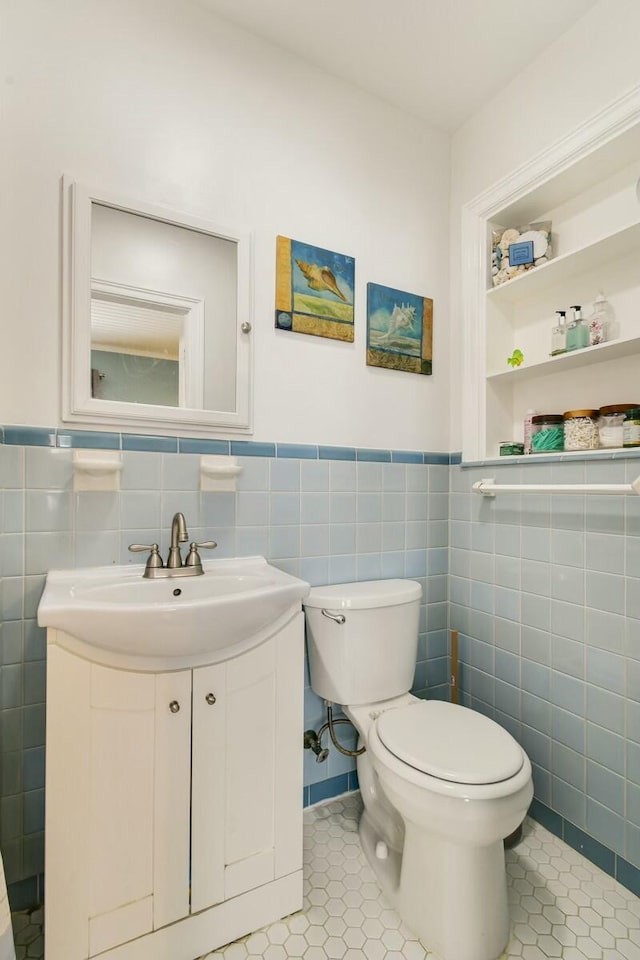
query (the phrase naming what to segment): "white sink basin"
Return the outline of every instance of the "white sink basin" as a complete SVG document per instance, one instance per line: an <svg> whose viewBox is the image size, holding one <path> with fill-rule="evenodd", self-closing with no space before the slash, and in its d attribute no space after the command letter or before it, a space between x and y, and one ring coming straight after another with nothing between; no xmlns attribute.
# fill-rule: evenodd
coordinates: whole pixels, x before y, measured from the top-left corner
<svg viewBox="0 0 640 960"><path fill-rule="evenodd" d="M309 591L308 584L270 565L261 557L205 561L203 576L144 580L141 565L114 566L49 572L38 612L38 624L62 631L56 642L99 662L148 670L171 669L216 662L233 657L268 638L294 614Z"/></svg>

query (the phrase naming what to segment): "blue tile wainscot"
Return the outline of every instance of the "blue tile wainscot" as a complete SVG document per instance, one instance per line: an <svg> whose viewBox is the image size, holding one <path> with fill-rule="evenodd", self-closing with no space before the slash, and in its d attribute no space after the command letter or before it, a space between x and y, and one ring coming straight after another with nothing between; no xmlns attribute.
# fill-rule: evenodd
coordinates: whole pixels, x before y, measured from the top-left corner
<svg viewBox="0 0 640 960"><path fill-rule="evenodd" d="M139 561L126 550L130 542L151 537L167 545L172 513L182 509L196 538L216 537L219 556L258 554L314 584L405 576L420 580L424 591L414 692L422 696L449 696L448 627L460 631L461 701L497 719L522 743L533 761L536 792L531 814L637 893L640 888L640 498L506 494L489 500L471 493L472 482L493 475L497 482L629 482L640 470L640 457L617 454L462 464L460 454L142 435L6 426L0 432L2 655L0 663L2 754L1 840L12 904L19 909L39 901L42 890L44 782L45 638L35 619L47 569ZM123 450L122 486L118 493L73 493L72 450L84 446ZM354 761L332 752L324 765L305 755L305 805L358 788ZM210 453L238 455L243 469L235 495L199 492L199 456ZM312 692L305 671L305 727L317 727L325 720L323 704Z"/></svg>
<svg viewBox="0 0 640 960"><path fill-rule="evenodd" d="M0 495L3 501L1 543L2 657L0 662L2 787L0 815L2 850L13 909L25 908L41 900L43 861L45 689L46 636L36 623L37 608L48 569L141 561L126 549L133 541L168 543L170 518L178 509L184 512L195 539L217 539L219 556L263 554L273 563L317 585L348 580L407 576L420 580L424 590L415 692L447 697L447 602L449 454L177 437L163 437L76 430L5 426L0 437ZM123 450L121 489L118 493L73 493L72 449L80 447ZM304 803L308 804L357 788L354 762L333 752L322 766L305 757ZM235 454L242 467L237 494L199 492L200 454ZM311 690L305 670L305 728L324 722L324 706Z"/></svg>

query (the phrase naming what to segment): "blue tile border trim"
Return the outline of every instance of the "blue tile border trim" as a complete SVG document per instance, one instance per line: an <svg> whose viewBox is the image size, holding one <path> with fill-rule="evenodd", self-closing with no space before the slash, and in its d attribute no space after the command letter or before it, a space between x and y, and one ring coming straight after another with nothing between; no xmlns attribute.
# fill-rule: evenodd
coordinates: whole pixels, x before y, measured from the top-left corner
<svg viewBox="0 0 640 960"><path fill-rule="evenodd" d="M56 444L56 430L52 428L43 428L20 426L12 426L8 425L3 427L3 443L9 445L41 446L54 447Z"/></svg>
<svg viewBox="0 0 640 960"><path fill-rule="evenodd" d="M564 840L567 844L580 853L610 876L616 876L616 854L568 821L564 822Z"/></svg>
<svg viewBox="0 0 640 960"><path fill-rule="evenodd" d="M218 440L191 438L178 438L178 447L179 453L207 454L214 455L229 455L230 451L230 442L227 440Z"/></svg>
<svg viewBox="0 0 640 960"><path fill-rule="evenodd" d="M272 458L276 456L276 447L275 443L270 443L250 441L246 441L230 440L231 454L239 456L264 457Z"/></svg>
<svg viewBox="0 0 640 960"><path fill-rule="evenodd" d="M9 425L0 426L0 444L68 448L84 448L175 453L236 455L242 457L255 457L416 464L448 465L457 454L437 451L415 451L351 447L300 443L277 443L242 440L230 440L189 437L160 436L154 435Z"/></svg>
<svg viewBox="0 0 640 960"><path fill-rule="evenodd" d="M321 446L319 448L319 459L350 461L356 461L356 453L355 448L331 446Z"/></svg>
<svg viewBox="0 0 640 960"><path fill-rule="evenodd" d="M307 807L316 803L336 797L340 796L346 793L357 791L359 787L357 773L355 770L350 772L324 780L303 788L303 807Z"/></svg>
<svg viewBox="0 0 640 960"><path fill-rule="evenodd" d="M636 896L640 896L640 869L629 863L617 855L616 862L616 879L626 888L632 891Z"/></svg>
<svg viewBox="0 0 640 960"><path fill-rule="evenodd" d="M391 462L391 451L387 450L370 449L362 448L356 448L356 461L373 462Z"/></svg>
<svg viewBox="0 0 640 960"><path fill-rule="evenodd" d="M279 458L302 459L318 459L318 445L278 443L276 445L276 456Z"/></svg>
<svg viewBox="0 0 640 960"><path fill-rule="evenodd" d="M415 463L419 464L424 463L424 454L416 451L391 451L391 460L395 463Z"/></svg>
<svg viewBox="0 0 640 960"><path fill-rule="evenodd" d="M623 886L637 896L640 896L640 868L629 863L619 855L596 840L535 798L530 807L528 814L553 834L561 839L609 875L613 877Z"/></svg>
<svg viewBox="0 0 640 960"><path fill-rule="evenodd" d="M62 448L84 448L117 450L121 448L121 434L115 433L94 431L72 430L59 430L56 431L56 446Z"/></svg>
<svg viewBox="0 0 640 960"><path fill-rule="evenodd" d="M347 447L342 446L213 439L193 437L169 437L137 434L74 430L14 425L0 425L0 445L48 446L66 448L81 447L145 451L233 455L239 456L277 458L439 465L460 465L462 469L495 466L522 465L536 463L553 463L627 460L640 458L640 449L509 457L463 462L461 452L417 451Z"/></svg>
<svg viewBox="0 0 640 960"><path fill-rule="evenodd" d="M423 452L423 461L425 464L442 465L449 465L450 461L450 453L427 452Z"/></svg>
<svg viewBox="0 0 640 960"><path fill-rule="evenodd" d="M123 434L121 438L122 442L122 449L126 451L143 451L173 453L178 453L178 439L174 437L166 437Z"/></svg>

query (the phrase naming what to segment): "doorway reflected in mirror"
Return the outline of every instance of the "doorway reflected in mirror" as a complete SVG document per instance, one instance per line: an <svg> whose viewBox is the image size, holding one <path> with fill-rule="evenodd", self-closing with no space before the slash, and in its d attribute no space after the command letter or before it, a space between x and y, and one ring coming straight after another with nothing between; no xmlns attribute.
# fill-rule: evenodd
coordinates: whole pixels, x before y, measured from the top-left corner
<svg viewBox="0 0 640 960"><path fill-rule="evenodd" d="M107 195L65 179L64 264L66 278L64 307L65 347L63 354L63 419L117 426L154 426L161 429L171 424L246 433L251 430L252 313L250 238L246 232L222 228L191 215Z"/></svg>

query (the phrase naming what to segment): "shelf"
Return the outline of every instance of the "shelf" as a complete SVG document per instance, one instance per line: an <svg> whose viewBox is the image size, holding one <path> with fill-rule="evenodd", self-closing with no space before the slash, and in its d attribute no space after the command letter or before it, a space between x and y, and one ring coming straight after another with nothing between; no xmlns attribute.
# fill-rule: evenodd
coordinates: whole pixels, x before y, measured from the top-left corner
<svg viewBox="0 0 640 960"><path fill-rule="evenodd" d="M594 450L549 452L525 455L494 456L479 460L469 461L462 461L460 465L463 469L495 466L514 465L518 466L536 464L589 461L621 461L640 458L640 448L632 448L616 447L614 448L599 448Z"/></svg>
<svg viewBox="0 0 640 960"><path fill-rule="evenodd" d="M640 336L628 339L619 339L548 358L542 361L526 364L520 367L511 368L487 375L486 380L490 382L523 381L533 378L565 371L640 353Z"/></svg>
<svg viewBox="0 0 640 960"><path fill-rule="evenodd" d="M500 441L521 439L523 421L529 409L563 410L595 407L634 397L640 366L640 197L637 186L640 172L640 87L615 101L466 204L462 224L462 289L464 369L461 434L464 463L478 465L488 457L500 464L544 463L558 460L628 458L627 451L564 452L523 458L497 458ZM556 257L495 288L487 277L487 242L497 225L515 226L551 220ZM550 358L553 311L561 304L590 303L603 286L620 323L619 339ZM526 356L522 367L511 369L506 360L516 346Z"/></svg>
<svg viewBox="0 0 640 960"><path fill-rule="evenodd" d="M635 124L596 150L589 151L579 161L570 163L565 169L515 201L511 202L495 212L491 219L496 222L510 224L527 223L548 219L547 213L559 205L600 183L624 167L640 155L640 125Z"/></svg>
<svg viewBox="0 0 640 960"><path fill-rule="evenodd" d="M640 248L640 222L635 222L627 227L604 236L593 242L577 250L568 252L499 286L490 288L486 292L488 300L495 303L505 303L516 302L541 292L571 276L596 269L606 262L621 256L627 256Z"/></svg>

